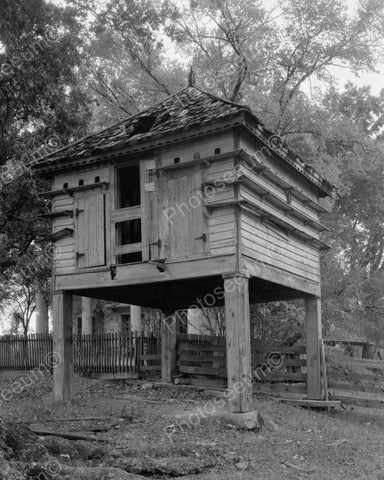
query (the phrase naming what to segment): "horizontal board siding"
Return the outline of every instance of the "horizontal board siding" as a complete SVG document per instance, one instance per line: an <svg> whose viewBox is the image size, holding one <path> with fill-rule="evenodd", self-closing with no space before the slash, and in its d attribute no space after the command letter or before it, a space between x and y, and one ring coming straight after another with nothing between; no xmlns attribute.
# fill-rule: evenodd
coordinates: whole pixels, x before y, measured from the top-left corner
<svg viewBox="0 0 384 480"><path fill-rule="evenodd" d="M215 135L203 139L193 140L189 140L182 145L178 144L173 146L164 147L161 157L161 166L166 166L173 165L176 157L180 158L180 163L181 163L193 160L195 153L199 153L201 158L214 155L215 149L220 148L222 153L234 150L233 149L233 136L227 133L221 134L216 133Z"/></svg>
<svg viewBox="0 0 384 480"><path fill-rule="evenodd" d="M278 158L274 159L271 156L277 154L271 152L271 150L264 145L258 140L251 140L242 135L240 136L239 143L239 148L245 150L251 155L255 155L257 159L268 167L272 169L275 174L314 200L317 201L316 188L308 185L301 180L302 175L298 170L297 173L294 171L291 172L281 166L282 160Z"/></svg>
<svg viewBox="0 0 384 480"><path fill-rule="evenodd" d="M56 177L54 181L53 188L54 190L58 190L63 188L64 183L68 183L68 187L75 187L79 186L79 180L83 180L85 186L87 185L95 183L95 177L98 176L100 182L109 182L109 167L104 167L102 168L95 168L87 169L83 171L76 171L76 173L68 173L62 174Z"/></svg>
<svg viewBox="0 0 384 480"><path fill-rule="evenodd" d="M75 263L74 256L74 237L68 236L56 241L54 245L54 268L57 273L62 268L74 267ZM73 197L66 195L60 195L53 198L53 212L59 212L65 210L73 210ZM53 219L52 224L52 232L54 233L66 228L74 229L74 225L73 218L68 216L69 217L58 217ZM62 184L56 182L55 188L62 188Z"/></svg>
<svg viewBox="0 0 384 480"><path fill-rule="evenodd" d="M286 194L282 188L275 184L270 180L260 175L255 174L253 171L245 167L241 167L246 170L247 177L251 179L255 183L261 186L269 191L275 195L280 199L288 204ZM293 196L292 195L291 201L289 204L290 206L307 215L313 219L318 221L319 219L318 212L309 206L300 201Z"/></svg>
<svg viewBox="0 0 384 480"><path fill-rule="evenodd" d="M53 198L53 210L54 212L59 211L59 212L63 210L72 210L73 208L73 197L72 197L68 195L57 195L59 196Z"/></svg>
<svg viewBox="0 0 384 480"><path fill-rule="evenodd" d="M53 221L53 225L56 230L56 231L65 228L73 228L73 220L72 218L68 216L69 217L59 217L54 219Z"/></svg>
<svg viewBox="0 0 384 480"><path fill-rule="evenodd" d="M207 195L206 196L206 204L208 205L213 203L213 204L221 202L232 202L235 200L235 196L233 184L228 186L226 186L224 190L215 190L209 191Z"/></svg>
<svg viewBox="0 0 384 480"><path fill-rule="evenodd" d="M217 209L212 211L208 219L208 230L210 249L211 255L219 255L221 254L226 255L235 253L236 236L234 207L226 207L228 208Z"/></svg>
<svg viewBox="0 0 384 480"><path fill-rule="evenodd" d="M220 161L214 162L209 166L207 173L207 181L217 181L217 185L221 186L222 182L220 180L233 173L234 169L234 161L233 157L228 159L224 159Z"/></svg>
<svg viewBox="0 0 384 480"><path fill-rule="evenodd" d="M264 200L261 200L258 194L257 194L247 187L241 185L240 191L240 195L241 199L247 200L252 204L266 212L281 218L287 223L293 227L317 239L319 238L319 234L316 230L309 226L305 226L303 223L298 220L296 220L289 216L284 214L280 209L273 205L268 203L268 199Z"/></svg>
<svg viewBox="0 0 384 480"><path fill-rule="evenodd" d="M255 219L243 213L241 217L241 232L242 242L241 249L242 253L262 262L298 275L318 282L320 277L320 270L318 253L314 250L309 253L307 245L302 245L298 242L292 243L290 239L284 240L269 232L267 226L262 224Z"/></svg>
<svg viewBox="0 0 384 480"><path fill-rule="evenodd" d="M54 267L57 272L61 268L75 267L74 250L75 252L74 243L74 236L67 236L58 240L54 244ZM72 217L61 217L53 219L53 232L56 232L66 228L74 229L74 223ZM65 209L61 207L57 209L59 211ZM73 209L73 203L70 208Z"/></svg>
<svg viewBox="0 0 384 480"><path fill-rule="evenodd" d="M280 253L280 250L282 250L297 254L301 261L308 262L314 266L318 264L320 257L319 251L316 248L302 242L284 234L280 235L277 228L263 223L254 217L242 211L241 218L241 223L244 230L256 237L254 242L257 242L259 237L264 243L266 242L271 246L272 250L275 246L275 253Z"/></svg>

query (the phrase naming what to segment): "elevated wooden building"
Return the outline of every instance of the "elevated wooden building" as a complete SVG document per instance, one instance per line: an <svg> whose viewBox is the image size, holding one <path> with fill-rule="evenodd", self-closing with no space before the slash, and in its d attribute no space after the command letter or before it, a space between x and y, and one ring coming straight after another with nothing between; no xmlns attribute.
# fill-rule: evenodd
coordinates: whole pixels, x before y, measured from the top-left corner
<svg viewBox="0 0 384 480"><path fill-rule="evenodd" d="M52 240L55 244L54 273L54 347L63 360L54 373L56 399L69 399L71 394L71 298L73 294L157 308L164 311L162 373L164 381L172 381L175 350L175 311L193 306L226 306L228 388L236 390L231 401L233 411L248 411L251 394L251 369L249 303L299 298L306 298L308 397L318 399L321 395L319 342L321 333L320 290L320 251L326 247L319 235L327 228L319 221L319 215L327 210L319 201L332 193L332 186L287 149L278 137L267 131L249 108L226 101L193 87L189 87L158 104L114 126L76 142L34 164L35 173L52 179L52 189L43 194L52 200Z"/></svg>

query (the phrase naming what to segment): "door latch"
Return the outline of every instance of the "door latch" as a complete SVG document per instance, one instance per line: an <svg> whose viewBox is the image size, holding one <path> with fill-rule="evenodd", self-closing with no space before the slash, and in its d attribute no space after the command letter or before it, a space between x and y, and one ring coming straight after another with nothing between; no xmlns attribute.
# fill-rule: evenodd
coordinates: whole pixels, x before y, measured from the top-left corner
<svg viewBox="0 0 384 480"><path fill-rule="evenodd" d="M148 244L151 246L158 246L158 248L161 248L161 239L159 239L155 242L152 242Z"/></svg>

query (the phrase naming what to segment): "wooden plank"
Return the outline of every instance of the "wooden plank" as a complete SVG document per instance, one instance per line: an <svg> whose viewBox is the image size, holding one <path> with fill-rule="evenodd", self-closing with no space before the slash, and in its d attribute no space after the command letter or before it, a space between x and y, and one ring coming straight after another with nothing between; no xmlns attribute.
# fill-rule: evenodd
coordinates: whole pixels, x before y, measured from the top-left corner
<svg viewBox="0 0 384 480"><path fill-rule="evenodd" d="M88 255L88 266L91 267L105 265L105 195L101 193L97 195L90 195L88 198L88 204L87 206L88 210L87 214L88 218L88 251L86 252Z"/></svg>
<svg viewBox="0 0 384 480"><path fill-rule="evenodd" d="M307 389L305 384L295 384L273 383L258 383L254 382L253 385L253 392L262 392L269 393L273 394L277 392L284 392L295 393L306 394Z"/></svg>
<svg viewBox="0 0 384 480"><path fill-rule="evenodd" d="M328 383L328 387L329 389L338 390L342 390L360 392L365 392L376 393L377 395L384 394L384 386L382 387L370 386L354 384L343 383L339 383L335 381L331 380Z"/></svg>
<svg viewBox="0 0 384 480"><path fill-rule="evenodd" d="M247 241L248 248L258 251L260 246L260 254L279 259L288 265L299 267L301 262L305 265L305 270L311 273L318 273L319 269L319 252L313 249L316 255L307 254L303 247L306 243L302 242L296 241L291 237L287 237L285 240L283 235L281 235L282 238L272 237L269 232L273 229L267 225L263 225L260 219L252 218L244 212L241 216L241 226L243 238ZM260 228L262 226L265 228Z"/></svg>
<svg viewBox="0 0 384 480"><path fill-rule="evenodd" d="M202 355L187 355L181 354L179 357L179 361L184 362L196 362L221 363L226 363L226 357L224 356Z"/></svg>
<svg viewBox="0 0 384 480"><path fill-rule="evenodd" d="M297 298L302 297L303 293L314 295L320 294L320 280L316 282L307 278L293 274L292 272L266 264L247 255L247 252L243 249L243 262L249 273L253 276L293 289L301 293L297 295Z"/></svg>
<svg viewBox="0 0 384 480"><path fill-rule="evenodd" d="M377 382L384 382L384 375L380 374L357 374L353 372L349 372L344 370L343 371L337 370L333 368L327 368L328 374L331 379L343 379L347 381L358 382L362 382L364 381L376 383Z"/></svg>
<svg viewBox="0 0 384 480"><path fill-rule="evenodd" d="M184 342L180 342L178 346L178 352L186 352L190 351L195 352L193 351L200 352L226 352L226 346L224 345L207 345L195 344L191 344Z"/></svg>
<svg viewBox="0 0 384 480"><path fill-rule="evenodd" d="M307 389L308 399L314 400L318 400L322 399L321 379L321 355L320 350L321 328L321 302L319 297L313 296L305 299L305 311L306 333L307 361Z"/></svg>
<svg viewBox="0 0 384 480"><path fill-rule="evenodd" d="M224 378L227 377L227 373L226 369L219 369L200 367L188 366L184 365L180 365L178 369L179 373L191 374L196 375L208 375L222 377Z"/></svg>
<svg viewBox="0 0 384 480"><path fill-rule="evenodd" d="M283 398L279 397L275 399L277 400L294 405L296 405L314 408L334 408L341 405L340 404L341 402L337 400L331 400L327 401L323 400L299 399L297 399Z"/></svg>
<svg viewBox="0 0 384 480"><path fill-rule="evenodd" d="M55 401L69 401L72 396L72 380L73 364L72 341L72 295L64 292L55 292L53 295L53 358L57 364L53 368L53 390Z"/></svg>
<svg viewBox="0 0 384 480"><path fill-rule="evenodd" d="M291 382L297 382L301 383L306 381L307 375L304 373L291 373L275 371L271 371L253 370L253 378L260 382L265 382L263 381L272 382L280 382L284 383Z"/></svg>
<svg viewBox="0 0 384 480"><path fill-rule="evenodd" d="M333 400L339 401L343 404L347 405L351 405L368 408L384 408L384 400L363 399L361 398L351 397L347 396L337 395L330 394L330 398Z"/></svg>
<svg viewBox="0 0 384 480"><path fill-rule="evenodd" d="M364 368L378 370L384 370L384 361L380 360L363 359L359 358L351 357L346 357L345 360L349 363ZM339 357L330 355L328 356L327 357L328 363L332 362L333 357L337 363Z"/></svg>
<svg viewBox="0 0 384 480"><path fill-rule="evenodd" d="M283 370L287 367L305 367L307 363L305 359L298 359L288 358L284 360L283 359L280 365L279 363L279 370ZM267 358L261 358L263 359L255 360L252 363L252 368L256 368L269 362Z"/></svg>
<svg viewBox="0 0 384 480"><path fill-rule="evenodd" d="M228 388L232 394L229 403L231 412L245 412L249 411L252 395L251 356L250 323L249 300L249 282L248 277L237 275L233 276L224 277L225 311L226 333L226 347Z"/></svg>
<svg viewBox="0 0 384 480"><path fill-rule="evenodd" d="M288 354L305 354L306 352L306 345L289 347L283 346L284 347L274 345L268 346L263 346L255 345L253 346L253 350L254 352L263 353L275 353L275 352L279 353L283 355Z"/></svg>
<svg viewBox="0 0 384 480"><path fill-rule="evenodd" d="M161 375L162 381L172 383L177 371L176 352L176 331L177 323L176 314L166 315L162 312L161 325L161 334L162 338L161 347Z"/></svg>

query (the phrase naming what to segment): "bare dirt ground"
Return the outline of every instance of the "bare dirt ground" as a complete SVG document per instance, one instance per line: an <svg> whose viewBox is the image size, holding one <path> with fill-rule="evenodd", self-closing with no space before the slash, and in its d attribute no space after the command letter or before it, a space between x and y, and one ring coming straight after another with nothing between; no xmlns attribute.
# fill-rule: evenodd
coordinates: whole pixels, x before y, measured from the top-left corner
<svg viewBox="0 0 384 480"><path fill-rule="evenodd" d="M220 406L215 393L194 390L186 387L166 388L143 383L135 385L90 379L76 375L74 399L69 406L52 402L50 374L45 374L1 404L2 422L24 422L37 431L65 432L85 437L86 440L71 440L45 435L35 436L35 441L44 446L45 452L41 458L24 459L21 476L7 474L1 465L0 478L14 479L41 478L57 479L64 478L106 480L157 478L176 478L200 480L256 480L302 479L321 480L355 479L360 480L384 480L384 432L383 419L349 414L347 417L295 407L264 398L254 398L254 406L264 418L265 424L259 432L237 430L215 405ZM17 379L26 384L27 372L0 373L0 390L8 389ZM36 465L47 467L45 477L32 472ZM12 460L11 465L19 468L20 456Z"/></svg>

